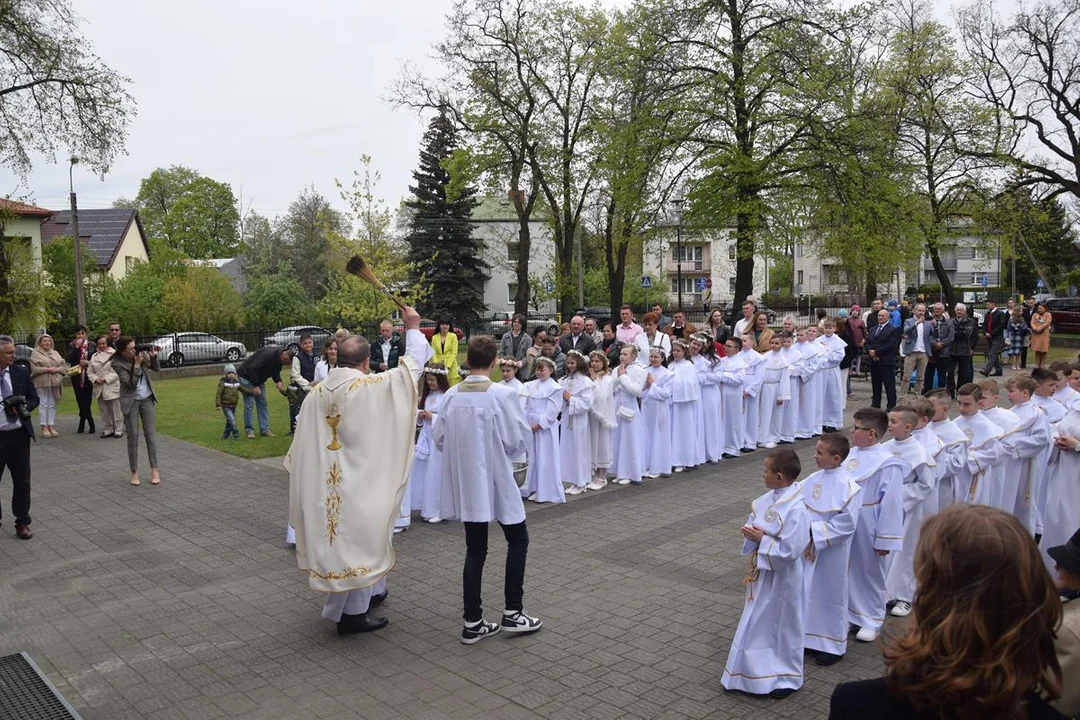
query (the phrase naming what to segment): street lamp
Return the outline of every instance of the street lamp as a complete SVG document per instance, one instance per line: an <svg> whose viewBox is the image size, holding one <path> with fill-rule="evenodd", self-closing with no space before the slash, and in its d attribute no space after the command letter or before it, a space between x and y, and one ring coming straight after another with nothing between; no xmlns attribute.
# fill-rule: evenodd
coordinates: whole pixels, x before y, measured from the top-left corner
<svg viewBox="0 0 1080 720"><path fill-rule="evenodd" d="M682 291L683 291L681 267L683 259L681 249L681 222L682 206L685 200L682 196L671 199L670 203L674 206L676 226L676 256L677 278L678 304L678 309L681 313L683 309Z"/></svg>
<svg viewBox="0 0 1080 720"><path fill-rule="evenodd" d="M73 168L80 160L76 157L71 157L69 163L69 181L71 221L73 240L75 272L76 298L77 319L79 324L85 327L86 323L86 315L84 295L83 270L81 247L78 225L77 206L76 194L73 185Z"/></svg>

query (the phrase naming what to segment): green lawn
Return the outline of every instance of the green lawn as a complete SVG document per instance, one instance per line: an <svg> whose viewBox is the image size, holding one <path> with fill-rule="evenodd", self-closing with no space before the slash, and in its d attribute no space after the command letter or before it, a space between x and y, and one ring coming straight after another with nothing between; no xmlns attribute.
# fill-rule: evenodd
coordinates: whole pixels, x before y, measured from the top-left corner
<svg viewBox="0 0 1080 720"><path fill-rule="evenodd" d="M157 432L244 458L255 459L286 455L290 445L288 403L270 382L267 386L268 403L271 429L275 437L257 437L252 441L243 436L242 405L237 408L237 423L242 435L239 440L220 440L224 425L224 415L213 406L219 377L215 376L199 377L155 380L155 390L159 401L156 417ZM69 384L65 386L59 409L59 413L78 416L73 393ZM93 409L97 419L97 402Z"/></svg>

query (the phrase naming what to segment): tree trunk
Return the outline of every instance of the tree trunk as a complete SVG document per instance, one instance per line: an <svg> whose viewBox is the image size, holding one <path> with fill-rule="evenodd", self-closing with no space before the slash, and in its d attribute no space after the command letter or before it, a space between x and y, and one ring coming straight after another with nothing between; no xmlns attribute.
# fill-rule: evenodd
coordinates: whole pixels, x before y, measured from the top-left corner
<svg viewBox="0 0 1080 720"><path fill-rule="evenodd" d="M868 306L872 305L873 300L877 298L878 294L876 273L874 269L868 269L866 275L866 279L864 292L865 296L865 305Z"/></svg>
<svg viewBox="0 0 1080 720"><path fill-rule="evenodd" d="M954 307L957 301L955 289L941 260L936 240L929 240L927 243L927 249L940 284L943 297L944 295L946 307L950 309Z"/></svg>
<svg viewBox="0 0 1080 720"><path fill-rule="evenodd" d="M754 252L754 238L751 215L741 212L736 214L736 283L734 297L732 301L733 312L738 311L746 297L753 294Z"/></svg>

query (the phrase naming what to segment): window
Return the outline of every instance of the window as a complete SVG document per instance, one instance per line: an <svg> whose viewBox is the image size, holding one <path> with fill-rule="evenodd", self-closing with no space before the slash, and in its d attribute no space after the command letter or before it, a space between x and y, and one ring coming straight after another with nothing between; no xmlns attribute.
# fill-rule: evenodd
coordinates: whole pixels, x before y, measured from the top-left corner
<svg viewBox="0 0 1080 720"><path fill-rule="evenodd" d="M673 248L673 259L677 262L701 262L703 259L703 246L699 245L682 245L680 249L679 245Z"/></svg>
<svg viewBox="0 0 1080 720"><path fill-rule="evenodd" d="M136 265L136 258L132 256L125 256L125 273L131 273L135 269Z"/></svg>
<svg viewBox="0 0 1080 720"><path fill-rule="evenodd" d="M732 242L729 246L728 251L729 260L737 260L737 244Z"/></svg>
<svg viewBox="0 0 1080 720"><path fill-rule="evenodd" d="M847 277L848 277L846 270L836 266L826 266L827 278L827 283L830 285L846 285L848 281Z"/></svg>
<svg viewBox="0 0 1080 720"><path fill-rule="evenodd" d="M972 249L972 259L977 260L985 260L989 259L989 254L985 248L976 247Z"/></svg>
<svg viewBox="0 0 1080 720"><path fill-rule="evenodd" d="M682 290L683 294L696 292L696 278L684 276L682 279ZM671 293L679 293L679 279L676 277L671 277Z"/></svg>
<svg viewBox="0 0 1080 720"><path fill-rule="evenodd" d="M519 252L519 242L507 242L507 252L506 257L507 261L515 265L516 266L518 262Z"/></svg>
<svg viewBox="0 0 1080 720"><path fill-rule="evenodd" d="M804 281L804 271L802 270L798 270L797 273L797 283L801 285Z"/></svg>
<svg viewBox="0 0 1080 720"><path fill-rule="evenodd" d="M733 277L729 279L729 292L734 293L736 289L736 279L737 278Z"/></svg>
<svg viewBox="0 0 1080 720"><path fill-rule="evenodd" d="M508 297L508 303L511 304L515 302L516 297L518 288L517 283L507 283Z"/></svg>

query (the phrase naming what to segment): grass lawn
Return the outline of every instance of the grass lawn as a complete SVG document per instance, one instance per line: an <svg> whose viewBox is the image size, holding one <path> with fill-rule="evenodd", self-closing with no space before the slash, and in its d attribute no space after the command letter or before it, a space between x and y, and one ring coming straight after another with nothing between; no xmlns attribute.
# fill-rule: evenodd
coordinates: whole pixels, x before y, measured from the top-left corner
<svg viewBox="0 0 1080 720"><path fill-rule="evenodd" d="M271 383L266 386L271 429L275 437L257 437L249 441L243 434L242 405L237 408L237 423L241 431L240 440L220 440L224 425L224 415L213 407L219 376L155 380L155 389L158 399L156 427L158 433L245 458L256 459L286 455L290 445L288 402ZM60 413L77 417L78 412L71 386L66 383L59 408ZM97 402L93 407L97 420Z"/></svg>

